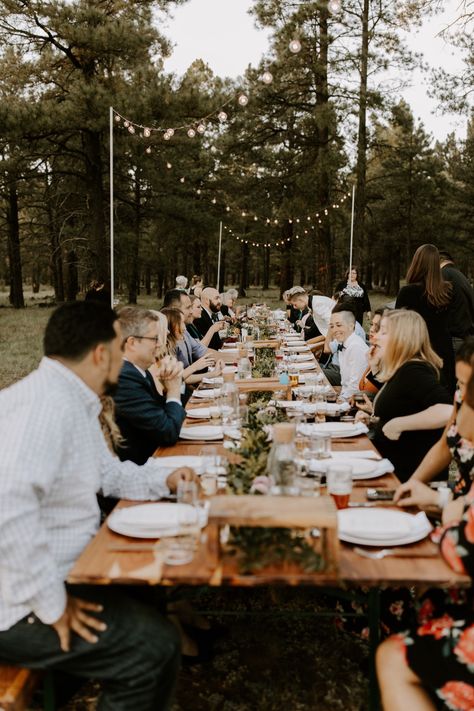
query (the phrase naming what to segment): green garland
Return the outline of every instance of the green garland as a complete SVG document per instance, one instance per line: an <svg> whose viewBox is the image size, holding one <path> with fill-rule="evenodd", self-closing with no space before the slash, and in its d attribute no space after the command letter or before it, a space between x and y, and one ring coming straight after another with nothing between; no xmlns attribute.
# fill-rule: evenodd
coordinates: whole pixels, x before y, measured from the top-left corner
<svg viewBox="0 0 474 711"><path fill-rule="evenodd" d="M270 565L288 562L297 563L304 571L310 573L322 570L324 566L323 559L299 532L284 528L231 527L229 545L231 553L239 556L239 568L243 575ZM236 495L252 494L252 484L257 477L267 477L267 458L271 446L265 426L287 420L284 411L269 404L273 392L255 392L248 395L248 424L244 427L240 447L235 451L240 457L239 463L230 463L227 481L228 488Z"/></svg>
<svg viewBox="0 0 474 711"><path fill-rule="evenodd" d="M272 377L274 373L276 361L274 348L269 347L255 348L255 356L254 365L252 369L252 377L257 378L268 377Z"/></svg>

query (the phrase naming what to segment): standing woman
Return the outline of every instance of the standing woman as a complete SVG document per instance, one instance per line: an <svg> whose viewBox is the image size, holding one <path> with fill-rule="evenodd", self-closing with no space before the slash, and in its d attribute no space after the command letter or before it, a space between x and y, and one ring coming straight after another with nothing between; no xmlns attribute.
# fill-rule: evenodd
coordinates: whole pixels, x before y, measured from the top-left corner
<svg viewBox="0 0 474 711"><path fill-rule="evenodd" d="M438 248L431 244L424 244L416 250L406 276L407 285L401 288L396 301L396 309L403 308L415 311L421 315L426 323L432 347L437 354L443 361L442 372L444 380L451 393L454 393L455 385L454 362L454 355L448 325L448 310L452 297L452 287L450 282L444 280L441 272Z"/></svg>
<svg viewBox="0 0 474 711"><path fill-rule="evenodd" d="M371 319L371 306L367 290L364 284L358 282L358 272L357 267L353 266L351 270L346 272L344 281L339 282L336 287L335 291L340 293L339 299L342 300L349 298L354 302L356 309L356 320L363 326L363 321L364 313L367 312L368 318Z"/></svg>

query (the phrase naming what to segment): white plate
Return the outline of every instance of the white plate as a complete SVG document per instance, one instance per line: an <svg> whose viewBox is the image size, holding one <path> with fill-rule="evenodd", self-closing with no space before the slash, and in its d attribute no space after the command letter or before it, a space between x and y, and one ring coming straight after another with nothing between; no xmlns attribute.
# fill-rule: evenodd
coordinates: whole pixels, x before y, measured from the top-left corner
<svg viewBox="0 0 474 711"><path fill-rule="evenodd" d="M208 399L214 399L220 395L220 389L208 388L210 389L199 389L194 391L192 396L193 398Z"/></svg>
<svg viewBox="0 0 474 711"><path fill-rule="evenodd" d="M186 504L176 504L163 502L129 507L113 511L107 519L107 525L113 531L122 535L139 538L153 538L174 536L179 533L179 510L189 512L189 524L195 521L196 510ZM199 527L206 526L206 512L199 510Z"/></svg>
<svg viewBox="0 0 474 711"><path fill-rule="evenodd" d="M316 363L314 359L312 357L311 361L302 362L298 363L298 362L291 364L290 363L289 369L293 368L298 371L303 370L311 370L316 369Z"/></svg>
<svg viewBox="0 0 474 711"><path fill-rule="evenodd" d="M349 456L346 458L336 457L320 460L311 460L312 465L311 469L317 471L326 472L328 467L335 464L342 464L351 465L353 472L352 476L353 480L374 478L380 474L374 474L374 470L377 471L378 463L379 462L366 460L352 460Z"/></svg>
<svg viewBox="0 0 474 711"><path fill-rule="evenodd" d="M310 360L313 361L314 359L313 355L310 353L304 353L300 354L295 354L297 355L292 357L294 357L296 362L301 362Z"/></svg>
<svg viewBox="0 0 474 711"><path fill-rule="evenodd" d="M400 511L382 508L375 508L371 509L346 509L338 511L338 518L339 538L343 541L365 545L401 545L421 540L427 536L432 529L432 527L424 513L415 515Z"/></svg>
<svg viewBox="0 0 474 711"><path fill-rule="evenodd" d="M182 427L180 433L180 438L187 440L210 440L210 441L223 439L223 432L222 427L215 425L195 425L197 426Z"/></svg>
<svg viewBox="0 0 474 711"><path fill-rule="evenodd" d="M210 419L211 413L210 408L206 407L200 408L193 408L186 411L186 417L193 419Z"/></svg>
<svg viewBox="0 0 474 711"><path fill-rule="evenodd" d="M329 435L332 437L342 437L340 438L356 436L366 433L368 429L359 423L354 425L341 422L327 422L325 423L306 425L305 430L309 434L316 434Z"/></svg>
<svg viewBox="0 0 474 711"><path fill-rule="evenodd" d="M284 349L281 349L286 352L307 352L311 350L309 346L303 344L299 345L292 344L282 348Z"/></svg>

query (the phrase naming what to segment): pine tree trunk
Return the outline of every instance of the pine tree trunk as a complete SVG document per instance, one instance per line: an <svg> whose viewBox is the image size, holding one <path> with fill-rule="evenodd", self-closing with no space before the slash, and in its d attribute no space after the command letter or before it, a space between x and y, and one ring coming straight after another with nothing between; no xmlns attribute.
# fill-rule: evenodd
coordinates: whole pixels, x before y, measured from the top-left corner
<svg viewBox="0 0 474 711"><path fill-rule="evenodd" d="M75 250L70 250L67 255L67 274L66 297L67 301L75 301L79 291L78 270L78 262Z"/></svg>
<svg viewBox="0 0 474 711"><path fill-rule="evenodd" d="M240 283L238 289L238 293L239 297L246 297L246 290L248 282L248 264L249 250L248 245L244 242L242 243L241 254Z"/></svg>
<svg viewBox="0 0 474 711"><path fill-rule="evenodd" d="M292 254L293 250L292 246L293 228L293 223L287 222L283 223L282 234L282 239L284 240L284 244L281 249L280 268L280 299L282 296L283 292L287 290L293 286L293 271Z"/></svg>
<svg viewBox="0 0 474 711"><path fill-rule="evenodd" d="M106 232L102 166L100 133L85 130L82 135L85 158L85 165L87 184L87 207L90 220L89 229L89 247L91 262L90 266L92 276L110 288L110 279L108 257L108 246L106 240Z"/></svg>
<svg viewBox="0 0 474 711"><path fill-rule="evenodd" d="M270 248L264 246L263 251L263 283L262 287L264 291L269 289L270 269Z"/></svg>
<svg viewBox="0 0 474 711"><path fill-rule="evenodd" d="M11 305L15 308L22 308L25 306L24 301L23 289L22 268L20 245L20 237L17 188L16 181L13 177L8 176L8 198L6 214L7 220L7 234L9 265L10 289L9 300Z"/></svg>

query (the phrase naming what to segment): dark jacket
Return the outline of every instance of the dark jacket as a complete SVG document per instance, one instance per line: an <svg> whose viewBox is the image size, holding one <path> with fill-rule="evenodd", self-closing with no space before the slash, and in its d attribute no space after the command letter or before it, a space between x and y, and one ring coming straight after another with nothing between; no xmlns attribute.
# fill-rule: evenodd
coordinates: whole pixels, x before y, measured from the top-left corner
<svg viewBox="0 0 474 711"><path fill-rule="evenodd" d="M114 398L116 407L116 421L126 442L118 453L121 460L131 460L138 464L144 464L159 446L171 446L177 442L181 426L185 418L185 410L181 405L175 402L166 402L166 398L157 392L151 373L145 379L140 372L132 363L125 361L119 377L118 387Z"/></svg>
<svg viewBox="0 0 474 711"><path fill-rule="evenodd" d="M453 286L452 300L448 308L448 329L451 336L463 339L474 333L474 291L465 275L452 263L448 263L441 270L444 279L450 281Z"/></svg>
<svg viewBox="0 0 474 711"><path fill-rule="evenodd" d="M213 325L213 321L205 309L203 307L201 316L197 319L194 320L194 324L197 328L200 333L204 336L206 335L209 329ZM209 344L209 348L216 350L221 349L222 345L222 341L218 334L219 333L214 333Z"/></svg>

